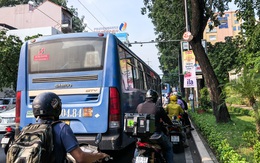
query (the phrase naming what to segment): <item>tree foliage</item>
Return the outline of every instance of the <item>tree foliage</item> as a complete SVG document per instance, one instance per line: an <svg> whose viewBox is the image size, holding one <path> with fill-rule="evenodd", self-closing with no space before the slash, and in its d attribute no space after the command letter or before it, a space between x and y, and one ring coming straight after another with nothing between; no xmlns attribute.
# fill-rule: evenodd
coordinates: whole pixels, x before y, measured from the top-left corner
<svg viewBox="0 0 260 163"><path fill-rule="evenodd" d="M238 7L237 14L238 18L242 19L243 21L242 25L241 26L241 36L243 36L239 38L240 56L239 54L240 68L241 70L245 65L248 70L253 69L256 71L260 70L259 69L260 47L260 37L259 39L260 33L260 28L259 19L257 22L256 18L260 16L260 1L258 0L250 0L246 1L242 0L235 0L235 5L236 3Z"/></svg>
<svg viewBox="0 0 260 163"><path fill-rule="evenodd" d="M21 1L17 0L0 0L0 7L11 7L16 5L21 4Z"/></svg>
<svg viewBox="0 0 260 163"><path fill-rule="evenodd" d="M230 87L231 89L237 93L242 97L247 100L249 104L252 108L254 111L255 115L254 116L256 125L256 129L258 136L259 141L260 139L260 121L259 110L257 102L257 99L260 95L260 77L259 73L255 73L244 67L243 72L242 70L242 75L236 80L231 81L230 83L226 84L226 87Z"/></svg>
<svg viewBox="0 0 260 163"><path fill-rule="evenodd" d="M18 67L18 63L21 45L22 45L22 41L18 37L10 35L11 36L7 36L5 30L1 30L0 33L0 58L0 87L1 89L5 87L10 87L16 90L17 73Z"/></svg>
<svg viewBox="0 0 260 163"><path fill-rule="evenodd" d="M23 41L20 40L19 37L13 36L14 35L7 36L5 30L0 30L0 47L1 45L0 54L0 89L7 87L14 88L12 89L16 90L16 86L18 67L19 57L20 51ZM86 25L82 22L84 22L84 17L80 18L78 18L78 16L77 9L70 7L72 8L68 9L73 15L72 20L73 18L73 30L76 32L80 32L84 31ZM28 0L19 1L17 0L0 0L0 7L4 7L2 6L9 7L14 6L20 4L26 4L30 1ZM52 2L67 8L66 6L67 4L67 0L52 0ZM28 37L26 37L24 41L42 36L42 35L39 34L34 36ZM36 4L39 4L43 2L43 0L35 0Z"/></svg>
<svg viewBox="0 0 260 163"><path fill-rule="evenodd" d="M71 7L67 9L73 14L72 21L73 23L72 24L73 32L83 32L85 30L86 26L85 22L84 24L84 18L86 17L82 16L80 19L78 15L77 9L72 6Z"/></svg>
<svg viewBox="0 0 260 163"><path fill-rule="evenodd" d="M256 129L258 136L259 141L260 139L260 123L259 108L258 104L257 99L260 95L260 71L259 73L260 65L260 24L256 21L256 17L260 15L260 1L248 1L236 0L236 2L240 8L237 13L239 17L243 19L242 29L241 33L242 37L238 38L239 48L239 70L243 70L242 75L239 79L232 82L226 85L229 86L248 101L248 102L253 109L255 114L254 116L256 125Z"/></svg>
<svg viewBox="0 0 260 163"><path fill-rule="evenodd" d="M247 37L248 38L244 40L244 45L242 49L241 48L240 56L242 64L248 68L256 72L254 73L259 73L260 64L259 60L260 61L260 24L256 24L258 25L254 25L253 29L254 29L251 34L251 35Z"/></svg>
<svg viewBox="0 0 260 163"><path fill-rule="evenodd" d="M221 95L222 91L221 87L208 58L202 45L201 41L203 38L203 34L204 30L208 23L209 18L213 23L216 27L219 23L217 17L217 15L213 13L218 12L222 15L224 11L228 9L228 2L231 2L231 0L207 0L203 1L199 0L191 0L188 7L190 16L189 21L190 30L193 36L193 40L191 40L190 44L194 52L195 56L199 63L201 67L202 71L206 84L209 88L210 95L214 112L215 117L217 122L226 122L230 121L230 116L225 105L225 101ZM159 36L158 38L161 40L168 39L173 39L177 37L177 39L181 39L181 36L185 30L184 29L185 17L183 0L144 0L145 9L142 9L143 13L145 11L149 12L148 16L152 19L153 24L155 25L155 29ZM179 28L177 27L182 26Z"/></svg>
<svg viewBox="0 0 260 163"><path fill-rule="evenodd" d="M157 46L160 52L159 59L163 73L164 73L163 80L167 80L173 86L179 86L178 76L180 72L178 60L180 52L180 40L181 36L185 30L185 24L183 12L183 0L178 0L172 1L164 0L156 1L156 3L153 1L148 1L144 0L145 7L142 8L142 14L148 14L148 17L152 19L152 22L155 26L155 32L157 36L157 41L159 41Z"/></svg>
<svg viewBox="0 0 260 163"><path fill-rule="evenodd" d="M225 40L225 42L218 42L214 45L209 45L208 52L208 56L210 60L210 62L219 81L221 85L225 84L229 82L229 74L228 72L234 69L236 69L237 65L238 65L239 47L236 40L231 37L226 37Z"/></svg>

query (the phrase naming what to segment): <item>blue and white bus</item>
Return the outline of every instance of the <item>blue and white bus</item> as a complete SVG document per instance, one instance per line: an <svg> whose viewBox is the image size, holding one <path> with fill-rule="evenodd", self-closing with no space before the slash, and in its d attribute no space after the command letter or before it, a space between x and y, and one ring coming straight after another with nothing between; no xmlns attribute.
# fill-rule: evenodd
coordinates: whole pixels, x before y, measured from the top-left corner
<svg viewBox="0 0 260 163"><path fill-rule="evenodd" d="M164 95L165 94L170 94L171 92L171 88L169 83L162 83L161 86L162 86L161 91L163 92L160 92Z"/></svg>
<svg viewBox="0 0 260 163"><path fill-rule="evenodd" d="M83 142L93 144L95 137L97 133L102 133L102 141L100 144L100 150L119 150L130 144L133 140L123 133L123 123L124 113L129 112L134 112L138 104L144 101L146 91L151 88L161 92L159 75L127 47L123 43L119 41L115 35L107 33L72 33L70 34L62 34L42 37L25 42L21 48L18 72L17 90L16 117L17 129L21 129L28 124L36 122L32 110L32 101L39 93L48 91L56 93L62 99L62 111L60 119L70 125L79 142Z"/></svg>

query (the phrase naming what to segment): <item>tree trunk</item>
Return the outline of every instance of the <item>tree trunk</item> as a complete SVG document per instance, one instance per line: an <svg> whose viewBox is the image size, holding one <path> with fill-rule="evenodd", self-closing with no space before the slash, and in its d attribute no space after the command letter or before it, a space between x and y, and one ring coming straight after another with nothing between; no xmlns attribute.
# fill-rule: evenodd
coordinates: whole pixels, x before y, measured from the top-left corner
<svg viewBox="0 0 260 163"><path fill-rule="evenodd" d="M258 137L258 140L260 140L260 119L259 115L258 106L255 102L253 105L251 105L254 111L255 117L256 128L256 132Z"/></svg>
<svg viewBox="0 0 260 163"><path fill-rule="evenodd" d="M219 84L218 80L210 63L200 42L199 43L195 43L191 44L193 50L196 58L198 61L201 67L204 78L207 86L208 86L209 90L209 92L212 104L213 111L216 118L216 122L229 122L230 120L230 116L226 106L225 101L221 96L222 91L219 85Z"/></svg>
<svg viewBox="0 0 260 163"><path fill-rule="evenodd" d="M213 111L215 116L216 120L217 123L222 122L229 122L230 120L230 116L226 106L225 99L221 96L222 92L221 88L220 87L219 82L212 67L203 47L201 43L201 41L203 37L203 32L207 24L208 18L204 16L204 9L205 11L204 5L199 3L203 3L203 1L199 0L191 0L191 8L192 12L191 25L191 32L193 36L193 38L190 43L191 45L197 61L199 62L205 81L206 84L209 89L209 92L212 104Z"/></svg>

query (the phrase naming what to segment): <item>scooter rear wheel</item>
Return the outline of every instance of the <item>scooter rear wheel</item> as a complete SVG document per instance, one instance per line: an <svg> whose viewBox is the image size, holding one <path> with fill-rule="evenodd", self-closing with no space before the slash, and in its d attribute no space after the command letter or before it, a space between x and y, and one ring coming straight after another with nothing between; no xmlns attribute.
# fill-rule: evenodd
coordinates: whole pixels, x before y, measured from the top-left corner
<svg viewBox="0 0 260 163"><path fill-rule="evenodd" d="M184 151L184 147L183 143L178 143L180 144L173 144L173 152L176 153L183 153Z"/></svg>

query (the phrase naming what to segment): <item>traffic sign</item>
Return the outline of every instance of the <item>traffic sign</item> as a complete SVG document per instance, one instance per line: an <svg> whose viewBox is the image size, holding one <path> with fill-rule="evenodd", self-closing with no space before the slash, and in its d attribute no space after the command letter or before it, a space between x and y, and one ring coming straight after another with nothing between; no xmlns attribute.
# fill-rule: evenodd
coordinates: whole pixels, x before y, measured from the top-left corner
<svg viewBox="0 0 260 163"><path fill-rule="evenodd" d="M183 38L184 40L189 42L190 41L194 38L193 37L191 33L192 32L187 31L185 33L184 31Z"/></svg>

